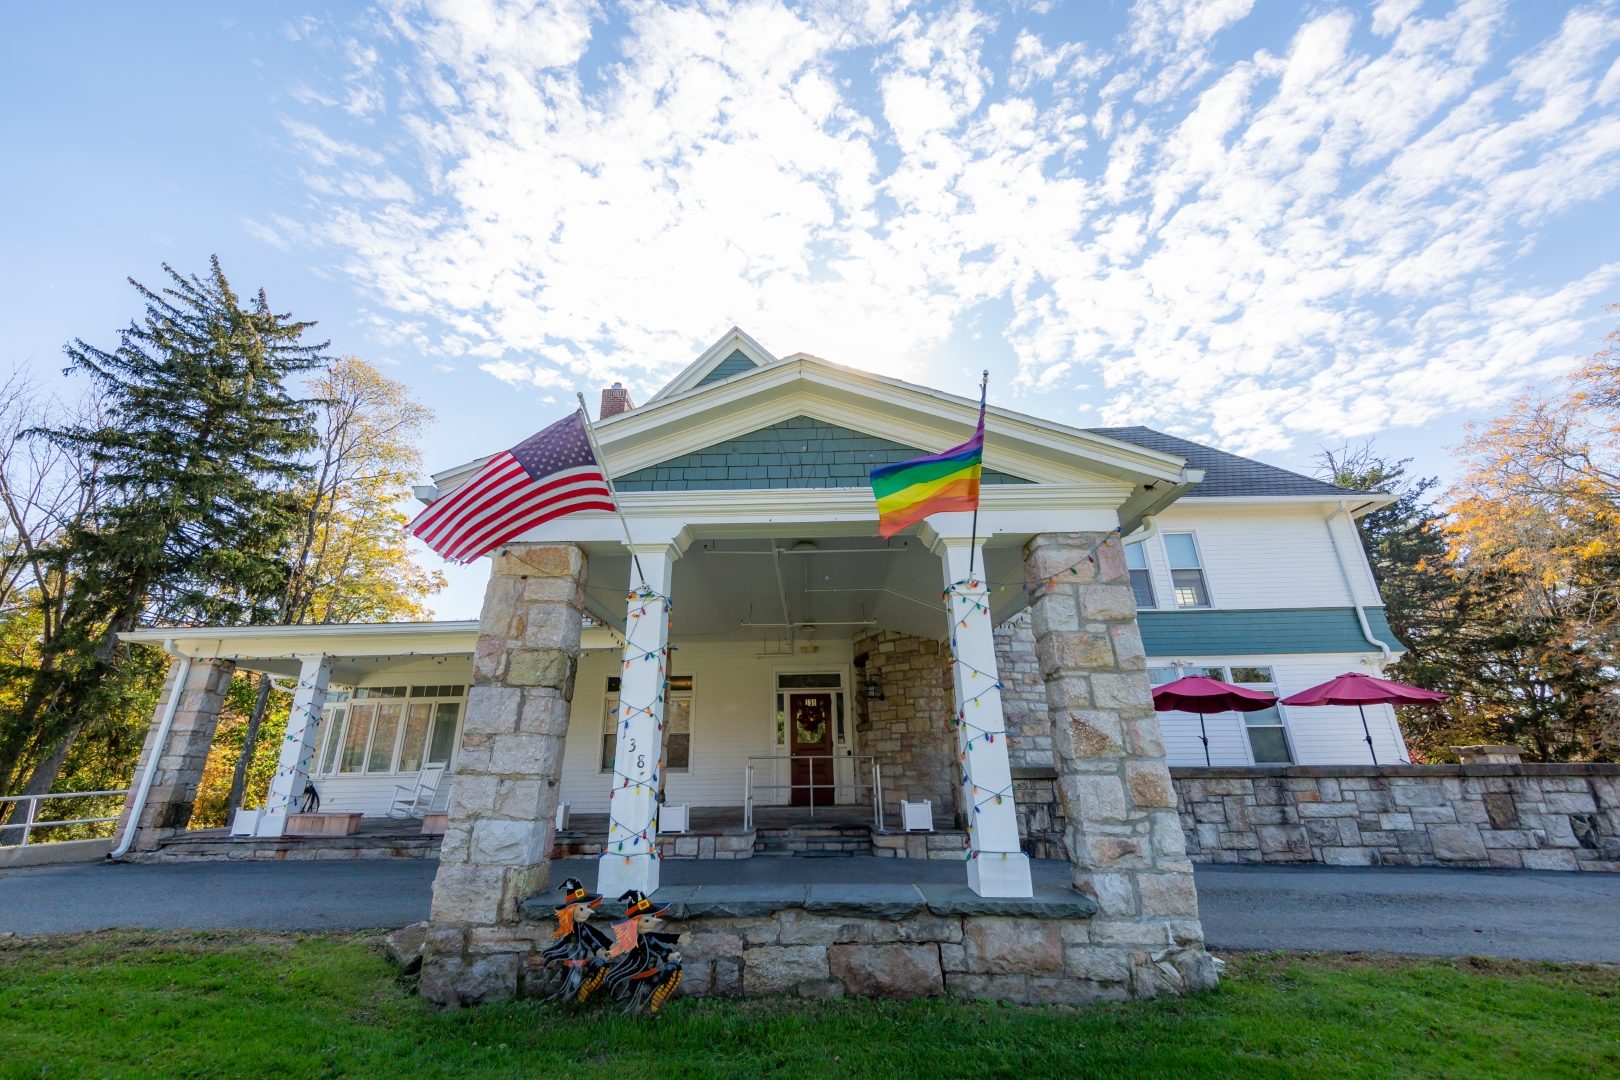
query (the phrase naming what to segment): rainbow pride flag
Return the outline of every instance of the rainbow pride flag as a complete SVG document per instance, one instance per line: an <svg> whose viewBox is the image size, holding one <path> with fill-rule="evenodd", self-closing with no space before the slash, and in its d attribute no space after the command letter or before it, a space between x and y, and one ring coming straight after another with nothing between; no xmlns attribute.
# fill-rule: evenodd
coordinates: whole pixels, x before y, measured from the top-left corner
<svg viewBox="0 0 1620 1080"><path fill-rule="evenodd" d="M976 511L978 506L983 452L985 405L982 397L977 431L970 440L944 452L875 468L869 473L879 509L879 535L886 538L935 513Z"/></svg>

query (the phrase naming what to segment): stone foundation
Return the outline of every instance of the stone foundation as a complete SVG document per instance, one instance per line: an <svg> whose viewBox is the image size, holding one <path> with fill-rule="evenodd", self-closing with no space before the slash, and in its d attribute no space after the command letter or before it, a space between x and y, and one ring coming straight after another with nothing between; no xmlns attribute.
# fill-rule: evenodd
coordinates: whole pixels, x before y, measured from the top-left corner
<svg viewBox="0 0 1620 1080"><path fill-rule="evenodd" d="M666 931L679 933L684 970L680 993L692 996L884 997L902 999L938 997L981 998L1021 1003L1075 1003L1145 997L1213 988L1217 981L1215 965L1196 939L1150 947L1118 943L1091 925L1096 903L1067 889L1043 888L1030 900L983 900L961 886L851 886L665 887L658 899L671 904ZM487 1001L528 992L541 971L539 952L550 945L554 924L549 900L524 905L524 921L495 931L462 931L454 942L429 940L427 952L458 952L466 962L453 986L428 985L440 976L424 968L422 991L436 1000Z"/></svg>
<svg viewBox="0 0 1620 1080"><path fill-rule="evenodd" d="M1572 763L1568 764L1476 764L1420 766L1283 766L1240 768L1177 768L1172 775L1188 854L1194 861L1220 863L1320 863L1345 866L1439 866L1620 872L1620 764Z"/></svg>

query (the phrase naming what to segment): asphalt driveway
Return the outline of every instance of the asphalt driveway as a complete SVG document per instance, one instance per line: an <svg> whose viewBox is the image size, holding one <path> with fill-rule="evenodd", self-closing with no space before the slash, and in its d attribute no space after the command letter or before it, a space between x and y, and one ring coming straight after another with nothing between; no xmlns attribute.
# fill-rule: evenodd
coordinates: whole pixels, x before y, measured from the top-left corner
<svg viewBox="0 0 1620 1080"><path fill-rule="evenodd" d="M1200 866L1197 881L1206 936L1212 947L1240 950L1287 949L1449 955L1481 954L1526 959L1620 962L1620 875L1482 870ZM78 865L0 871L0 932L55 933L124 926L153 928L319 930L399 926L426 918L436 862L415 860L229 864ZM890 860L755 860L738 863L666 863L668 884L696 884L716 875L764 883L782 879L845 882L888 880L901 867ZM936 861L909 865L908 873L929 880L958 880L960 863ZM571 874L594 880L594 859L557 864L552 879ZM1063 881L1063 863L1039 863L1036 878Z"/></svg>

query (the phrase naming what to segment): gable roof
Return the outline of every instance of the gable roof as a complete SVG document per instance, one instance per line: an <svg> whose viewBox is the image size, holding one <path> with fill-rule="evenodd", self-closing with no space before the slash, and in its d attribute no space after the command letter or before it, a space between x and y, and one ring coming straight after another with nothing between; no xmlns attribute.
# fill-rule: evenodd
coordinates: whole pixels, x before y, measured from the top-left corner
<svg viewBox="0 0 1620 1080"><path fill-rule="evenodd" d="M1206 498L1311 496L1332 497L1364 496L1370 493L1344 488L1254 460L1160 432L1144 426L1087 428L1093 433L1184 458L1190 467L1204 470L1203 480L1184 494L1184 498Z"/></svg>
<svg viewBox="0 0 1620 1080"><path fill-rule="evenodd" d="M690 365L648 400L647 404L651 405L669 397L777 362L776 358L739 327L733 326Z"/></svg>

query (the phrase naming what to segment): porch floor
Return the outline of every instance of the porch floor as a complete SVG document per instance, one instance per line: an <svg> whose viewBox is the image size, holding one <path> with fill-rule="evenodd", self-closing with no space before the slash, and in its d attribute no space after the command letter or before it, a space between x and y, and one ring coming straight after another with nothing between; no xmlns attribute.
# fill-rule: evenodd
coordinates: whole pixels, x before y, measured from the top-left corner
<svg viewBox="0 0 1620 1080"><path fill-rule="evenodd" d="M966 885L967 871L964 858L920 860L857 856L838 859L751 859L732 862L688 859L663 861L660 867L660 888L713 885L746 886L871 884L876 885ZM1066 860L1030 859L1032 879L1037 886L1070 888L1072 867ZM550 877L554 886L568 877L579 877L588 887L594 888L599 861L596 857L553 860Z"/></svg>

